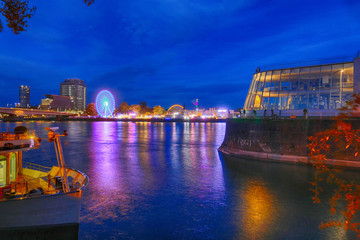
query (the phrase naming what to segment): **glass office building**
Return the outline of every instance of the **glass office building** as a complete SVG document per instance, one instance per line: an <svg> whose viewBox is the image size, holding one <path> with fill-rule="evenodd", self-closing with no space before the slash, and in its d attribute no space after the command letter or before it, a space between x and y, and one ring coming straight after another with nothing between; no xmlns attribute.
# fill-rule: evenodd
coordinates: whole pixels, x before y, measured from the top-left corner
<svg viewBox="0 0 360 240"><path fill-rule="evenodd" d="M351 99L354 93L359 93L360 73L360 58L355 58L354 61L321 65L317 65L279 69L275 69L264 71L257 69L253 77L245 103L244 110L293 110L304 109L322 111L339 109L344 106L345 102Z"/></svg>
<svg viewBox="0 0 360 240"><path fill-rule="evenodd" d="M64 82L60 83L60 95L63 96L67 96L71 98L74 104L74 109L80 111L84 111L86 107L87 90L87 86L85 85L83 80L78 79L74 78L75 79L66 79Z"/></svg>
<svg viewBox="0 0 360 240"><path fill-rule="evenodd" d="M26 108L30 107L30 87L28 86L21 85L19 88L19 101L20 105L18 105L22 108Z"/></svg>

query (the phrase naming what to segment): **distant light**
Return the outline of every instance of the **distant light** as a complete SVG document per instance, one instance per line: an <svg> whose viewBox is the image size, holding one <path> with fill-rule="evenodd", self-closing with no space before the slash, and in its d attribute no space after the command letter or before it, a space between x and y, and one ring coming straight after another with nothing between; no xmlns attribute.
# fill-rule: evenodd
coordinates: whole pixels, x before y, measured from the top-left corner
<svg viewBox="0 0 360 240"><path fill-rule="evenodd" d="M224 113L228 111L225 109L219 109L221 110L218 110L216 111L221 113L222 111Z"/></svg>

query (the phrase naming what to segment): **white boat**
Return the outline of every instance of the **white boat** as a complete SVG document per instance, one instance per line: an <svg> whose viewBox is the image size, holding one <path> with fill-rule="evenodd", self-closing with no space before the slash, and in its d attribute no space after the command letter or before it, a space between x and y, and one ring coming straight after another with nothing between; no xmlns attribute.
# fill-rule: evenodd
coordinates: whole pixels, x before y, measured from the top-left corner
<svg viewBox="0 0 360 240"><path fill-rule="evenodd" d="M60 137L66 136L66 132L62 134L55 133L55 129L48 129L48 141L53 142L55 147L58 165L57 166L47 167L32 163L27 163L22 161L23 151L27 151L38 147L41 140L35 136L34 132L30 132L24 127L15 127L13 134L8 131L0 133L0 230L32 227L57 226L73 224L78 224L80 212L82 191L88 182L88 177L80 171L69 168L65 165L60 141Z"/></svg>

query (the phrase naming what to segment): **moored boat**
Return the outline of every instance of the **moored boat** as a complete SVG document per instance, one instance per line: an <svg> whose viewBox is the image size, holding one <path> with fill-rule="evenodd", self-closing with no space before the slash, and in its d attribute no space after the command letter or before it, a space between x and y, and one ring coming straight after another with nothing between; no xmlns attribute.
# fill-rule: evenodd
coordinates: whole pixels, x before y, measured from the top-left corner
<svg viewBox="0 0 360 240"><path fill-rule="evenodd" d="M82 191L88 182L88 177L83 173L77 170L69 168L65 165L62 148L59 137L66 136L66 132L62 134L57 133L55 128L48 129L48 141L53 142L55 147L58 165L57 166L47 167L32 163L23 162L22 158L23 152L36 148L40 145L41 139L36 137L34 132L30 132L24 127L15 127L14 132L7 131L0 133L0 214L1 218L0 225L0 230L12 228L19 228L53 226L58 226L72 224L78 224L80 212Z"/></svg>

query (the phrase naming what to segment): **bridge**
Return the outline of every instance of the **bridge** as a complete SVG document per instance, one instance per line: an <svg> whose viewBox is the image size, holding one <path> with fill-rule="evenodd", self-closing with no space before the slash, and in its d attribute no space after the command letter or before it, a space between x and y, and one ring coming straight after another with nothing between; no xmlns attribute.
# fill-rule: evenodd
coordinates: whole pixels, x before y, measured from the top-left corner
<svg viewBox="0 0 360 240"><path fill-rule="evenodd" d="M30 116L28 117L35 116L71 116L76 115L76 114L64 112L60 112L49 110L30 109L26 108L10 108L0 107L0 114L5 114L11 116Z"/></svg>

